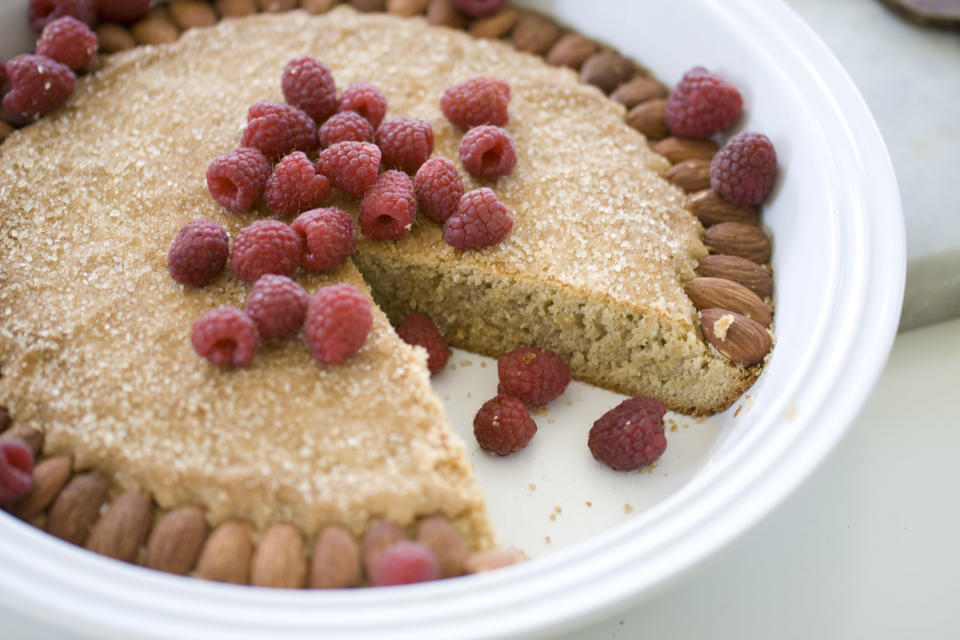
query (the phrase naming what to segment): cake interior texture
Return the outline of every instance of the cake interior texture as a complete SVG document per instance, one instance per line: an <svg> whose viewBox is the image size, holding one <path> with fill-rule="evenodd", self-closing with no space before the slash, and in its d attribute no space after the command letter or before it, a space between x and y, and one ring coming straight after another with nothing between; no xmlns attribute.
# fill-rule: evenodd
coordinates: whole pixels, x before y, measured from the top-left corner
<svg viewBox="0 0 960 640"><path fill-rule="evenodd" d="M451 518L476 549L491 546L494 537L462 443L453 433L430 386L423 351L402 343L388 324L415 310L430 314L454 345L492 356L524 343L555 349L568 360L576 378L627 394L657 396L675 411L705 415L725 408L753 382L758 371L730 364L702 341L693 307L680 288L705 253L697 220L682 208L683 193L660 178L667 166L624 121L622 109L573 75L503 44L389 15L365 15L342 7L320 17L298 12L221 21L216 27L191 30L172 46L146 47L108 57L101 72L80 80L74 96L63 110L11 136L0 151L0 398L18 418L45 429L47 454L73 454L76 468L100 468L114 476L117 489L143 487L165 508L192 502L206 507L211 523L244 517L257 525L289 519L309 535L328 523L343 524L359 535L371 517L386 516L405 525L437 512ZM208 194L203 174L212 158L239 145L248 106L259 100L282 100L279 78L288 59L312 55L330 66L340 90L357 81L375 82L388 97L388 114L427 118L435 129L435 154L455 161L468 189L491 186L515 218L514 231L498 246L462 254L443 243L441 227L423 219L399 242L362 241L352 261L333 274L298 276L308 292L333 281L371 287L378 306L372 335L355 359L342 366L319 366L299 339L262 344L249 368L221 371L194 354L189 339L192 322L220 304L243 305L250 286L228 272L204 289L183 289L166 272L166 249L184 223L201 216L221 222L231 235L269 211L229 214ZM437 103L444 88L478 74L506 78L512 86L510 131L520 158L511 177L479 182L463 173L456 150L463 133L444 119ZM334 202L354 214L357 202Z"/></svg>

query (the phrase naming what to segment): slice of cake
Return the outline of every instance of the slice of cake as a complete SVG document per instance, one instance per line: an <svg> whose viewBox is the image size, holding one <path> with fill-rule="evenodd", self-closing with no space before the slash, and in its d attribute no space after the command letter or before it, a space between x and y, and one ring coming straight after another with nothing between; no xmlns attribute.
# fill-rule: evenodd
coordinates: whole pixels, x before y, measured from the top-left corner
<svg viewBox="0 0 960 640"><path fill-rule="evenodd" d="M372 334L357 356L342 366L319 366L296 340L263 345L248 368L223 372L196 355L190 345L190 324L206 311L222 304L243 305L249 286L227 273L202 290L183 290L167 273L166 251L180 227L197 216L214 219L232 234L266 212L229 214L212 201L203 178L210 159L238 145L248 105L263 99L282 100L278 78L288 59L311 54L332 68L338 87L373 80L389 98L389 114L427 118L435 128L435 153L456 161L461 132L444 120L437 101L444 88L478 74L508 78L513 90L508 128L516 141L520 160L511 176L483 184L463 174L467 188L492 185L516 221L510 235L496 247L461 253L443 243L440 227L422 219L398 242L362 241L352 263L332 274L298 278L309 292L334 280L370 286L375 300L395 322L414 309L432 316L454 344L493 356L523 343L552 348L568 359L576 378L625 393L657 396L674 410L703 415L726 408L755 378L759 370L731 364L705 343L683 286L704 254L698 221L682 208L682 192L658 177L668 167L623 120L623 110L574 76L499 42L482 41L414 19L359 14L344 8L316 18L300 13L255 16L188 32L172 46L141 48L109 58L102 72L82 80L66 108L10 137L0 153L0 368L0 398L18 418L46 429L46 453L72 453L77 469L96 468L111 474L120 488L142 487L164 508L196 502L207 509L210 522L242 517L257 524L290 519L308 536L334 522L358 534L378 515L405 525L437 513L453 521L475 549L490 546L493 536L461 442L454 436L430 387L423 351L404 346L377 310ZM336 202L355 213L356 202Z"/></svg>

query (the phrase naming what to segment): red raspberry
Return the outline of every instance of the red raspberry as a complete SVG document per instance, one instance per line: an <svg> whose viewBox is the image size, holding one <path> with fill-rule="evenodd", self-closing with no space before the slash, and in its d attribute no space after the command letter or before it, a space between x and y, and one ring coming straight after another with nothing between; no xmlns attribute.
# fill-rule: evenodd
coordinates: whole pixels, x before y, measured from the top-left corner
<svg viewBox="0 0 960 640"><path fill-rule="evenodd" d="M3 106L13 114L28 120L34 120L54 110L66 101L73 94L76 79L69 67L46 56L22 54L7 62L5 68L11 87L10 91L3 97Z"/></svg>
<svg viewBox="0 0 960 640"><path fill-rule="evenodd" d="M269 161L259 150L248 147L242 147L228 152L214 159L209 166L206 173L207 186L214 200L227 209L233 211L244 211L250 209L260 197L271 171Z"/></svg>
<svg viewBox="0 0 960 640"><path fill-rule="evenodd" d="M321 147L325 148L339 142L349 141L374 142L374 129L370 122L358 113L351 111L344 111L336 114L326 121L318 130L318 140Z"/></svg>
<svg viewBox="0 0 960 640"><path fill-rule="evenodd" d="M395 331L406 343L426 348L428 355L428 367L432 375L443 370L451 354L451 350L434 322L424 314L415 313L407 316Z"/></svg>
<svg viewBox="0 0 960 640"><path fill-rule="evenodd" d="M253 286L246 303L246 312L255 323L260 337L267 339L283 337L297 332L303 325L310 296L299 284L285 276L268 274L259 278Z"/></svg>
<svg viewBox="0 0 960 640"><path fill-rule="evenodd" d="M327 177L321 174L317 174L315 166L303 152L297 151L285 157L274 167L272 175L267 179L264 194L266 202L270 209L280 216L291 216L318 206L331 195L331 186Z"/></svg>
<svg viewBox="0 0 960 640"><path fill-rule="evenodd" d="M588 445L595 459L619 471L634 470L652 463L661 456L667 445L667 441L664 432L663 417L666 412L666 407L656 399L645 397L639 397L626 400L605 414L593 424L588 437Z"/></svg>
<svg viewBox="0 0 960 640"><path fill-rule="evenodd" d="M209 311L194 323L192 329L191 341L196 353L219 367L242 366L248 364L252 359L258 343L258 335L256 325L247 313L235 307L222 306Z"/></svg>
<svg viewBox="0 0 960 640"><path fill-rule="evenodd" d="M491 189L482 188L466 193L460 200L456 213L447 220L444 226L444 241L458 250L468 250L499 243L513 227L513 219Z"/></svg>
<svg viewBox="0 0 960 640"><path fill-rule="evenodd" d="M269 158L276 159L296 150L310 152L318 147L316 125L312 118L300 109L283 103L267 101L260 101L251 106L248 111L248 123L242 135L241 146L257 148Z"/></svg>
<svg viewBox="0 0 960 640"><path fill-rule="evenodd" d="M338 267L352 254L357 244L357 235L356 226L349 214L337 208L326 208L308 211L300 215L291 226L301 240L302 258L302 266L308 271L326 271Z"/></svg>
<svg viewBox="0 0 960 640"><path fill-rule="evenodd" d="M380 175L373 186L363 196L358 220L361 231L364 235L375 240L397 240L408 232L416 217L416 200L414 194L413 182L408 175L400 171L390 170Z"/></svg>
<svg viewBox="0 0 960 640"><path fill-rule="evenodd" d="M481 76L476 77L446 89L440 99L441 110L451 123L458 127L467 128L486 124L500 126L504 126L509 122L508 105L510 98L510 87L506 81L495 78Z"/></svg>
<svg viewBox="0 0 960 640"><path fill-rule="evenodd" d="M498 395L481 406L474 419L474 434L480 447L485 451L502 456L509 455L526 447L537 431L537 426L524 403L513 397Z"/></svg>
<svg viewBox="0 0 960 640"><path fill-rule="evenodd" d="M733 204L744 206L761 204L772 188L776 177L777 159L775 150L771 142L765 135L749 132L743 132L730 139L714 157L711 163L711 188Z"/></svg>
<svg viewBox="0 0 960 640"><path fill-rule="evenodd" d="M464 193L464 185L453 163L445 158L437 157L425 162L417 172L414 182L415 193L420 210L428 217L437 222L442 224L455 213L460 200Z"/></svg>
<svg viewBox="0 0 960 640"><path fill-rule="evenodd" d="M34 457L31 449L23 441L14 438L0 439L0 508L10 505L30 492L33 485L33 477Z"/></svg>
<svg viewBox="0 0 960 640"><path fill-rule="evenodd" d="M462 165L469 174L477 178L495 178L507 175L511 173L517 161L516 151L513 139L504 129L490 125L482 125L472 129L464 135L459 148L459 153Z"/></svg>
<svg viewBox="0 0 960 640"><path fill-rule="evenodd" d="M305 340L313 355L319 362L329 364L340 364L352 357L363 345L370 331L373 321L370 300L360 291L349 284L339 284L320 288L309 302L304 329Z"/></svg>
<svg viewBox="0 0 960 640"><path fill-rule="evenodd" d="M375 130L380 125L384 118L387 107L386 97L379 88L368 82L359 82L349 86L341 95L339 108L340 112L352 111L357 113L369 121Z"/></svg>
<svg viewBox="0 0 960 640"><path fill-rule="evenodd" d="M400 117L386 120L376 130L376 142L382 152L384 165L397 168L413 175L429 157L433 150L434 136L431 124L424 120L412 118Z"/></svg>
<svg viewBox="0 0 960 640"><path fill-rule="evenodd" d="M36 47L36 54L46 56L64 64L74 70L82 69L88 64L98 48L98 39L93 30L86 24L70 16L65 16L48 23L38 41Z"/></svg>
<svg viewBox="0 0 960 640"><path fill-rule="evenodd" d="M337 112L338 104L334 79L328 67L321 62L309 56L302 56L289 61L284 68L281 80L282 91L288 103L303 110L317 123L321 123Z"/></svg>
<svg viewBox="0 0 960 640"><path fill-rule="evenodd" d="M472 17L479 18L491 15L499 11L505 4L507 0L454 0L454 4L459 10Z"/></svg>
<svg viewBox="0 0 960 640"><path fill-rule="evenodd" d="M230 261L231 268L239 277L253 283L265 274L276 274L292 276L299 266L301 258L301 246L299 237L288 225L276 220L259 220L238 232L235 238Z"/></svg>
<svg viewBox="0 0 960 640"><path fill-rule="evenodd" d="M172 278L179 283L195 287L201 287L212 281L223 269L229 254L229 237L221 225L211 220L199 218L190 222L179 231L168 252L168 265Z"/></svg>
<svg viewBox="0 0 960 640"><path fill-rule="evenodd" d="M553 400L561 395L571 380L570 368L562 357L550 350L533 347L520 347L500 357L497 364L499 380L498 393L517 398L529 406L543 405Z"/></svg>
<svg viewBox="0 0 960 640"><path fill-rule="evenodd" d="M96 21L96 12L94 7L93 0L30 0L28 8L28 19L34 31L38 34L42 33L45 26L52 21L64 16L71 16L88 25L93 25Z"/></svg>
<svg viewBox="0 0 960 640"><path fill-rule="evenodd" d="M381 159L381 151L375 144L349 141L335 144L321 152L317 162L318 171L329 178L333 185L348 195L360 199L366 190L373 185L377 178Z"/></svg>
<svg viewBox="0 0 960 640"><path fill-rule="evenodd" d="M387 586L409 584L435 580L440 577L439 565L433 553L420 543L407 540L403 540L385 547L377 556L373 562L370 571L370 581L375 586Z"/></svg>
<svg viewBox="0 0 960 640"><path fill-rule="evenodd" d="M676 136L695 138L708 138L732 126L740 116L742 109L742 98L737 89L722 79L703 68L698 66L687 72L669 97L664 112L665 120L670 133Z"/></svg>
<svg viewBox="0 0 960 640"><path fill-rule="evenodd" d="M100 22L113 22L123 24L129 24L143 17L148 13L150 6L150 0L95 0L95 4L98 18Z"/></svg>

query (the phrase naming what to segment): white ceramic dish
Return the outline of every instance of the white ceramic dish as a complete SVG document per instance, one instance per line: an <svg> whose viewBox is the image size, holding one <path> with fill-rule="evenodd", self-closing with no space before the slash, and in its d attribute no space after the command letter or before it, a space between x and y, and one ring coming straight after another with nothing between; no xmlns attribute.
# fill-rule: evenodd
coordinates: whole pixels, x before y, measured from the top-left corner
<svg viewBox="0 0 960 640"><path fill-rule="evenodd" d="M618 400L613 394L577 385L539 421L542 430L529 451L505 462L473 453L495 522L506 542L520 545L538 558L534 561L486 575L401 588L323 593L240 588L168 576L107 560L56 540L0 514L0 600L5 607L82 637L111 638L219 637L240 638L450 638L539 637L583 623L640 599L700 562L757 521L810 474L844 432L868 394L887 357L899 316L904 274L904 230L896 181L882 140L859 94L829 51L783 4L759 0L644 2L530 0L521 4L537 7L644 62L667 82L674 82L689 67L702 63L730 78L743 92L747 109L744 127L766 133L777 146L782 174L763 218L774 234L778 344L762 379L728 413L697 424L679 419L666 456L652 473L623 475L599 469L586 452L585 435L591 421ZM456 428L468 435L473 412L495 384L491 361L458 352L453 362L470 361L436 380ZM2 31L24 29L20 20L4 20Z"/></svg>

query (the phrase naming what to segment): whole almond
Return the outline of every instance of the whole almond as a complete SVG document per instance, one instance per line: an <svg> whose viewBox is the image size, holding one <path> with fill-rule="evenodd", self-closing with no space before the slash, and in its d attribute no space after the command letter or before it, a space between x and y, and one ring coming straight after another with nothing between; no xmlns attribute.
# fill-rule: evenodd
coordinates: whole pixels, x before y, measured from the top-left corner
<svg viewBox="0 0 960 640"><path fill-rule="evenodd" d="M168 9L171 20L182 30L199 27L210 26L217 22L218 16L212 5L202 0L173 0L168 4Z"/></svg>
<svg viewBox="0 0 960 640"><path fill-rule="evenodd" d="M220 15L224 17L242 17L256 14L259 10L257 0L216 0L215 6Z"/></svg>
<svg viewBox="0 0 960 640"><path fill-rule="evenodd" d="M14 126L7 122L0 119L0 143L4 142L12 133L16 130Z"/></svg>
<svg viewBox="0 0 960 640"><path fill-rule="evenodd" d="M328 12L331 9L342 2L342 0L301 0L301 7L307 12L313 14L320 14Z"/></svg>
<svg viewBox="0 0 960 640"><path fill-rule="evenodd" d="M707 139L697 139L673 137L667 137L653 145L652 150L663 156L672 164L676 164L692 158L699 158L712 159L719 147L715 141Z"/></svg>
<svg viewBox="0 0 960 640"><path fill-rule="evenodd" d="M696 270L697 274L703 277L709 277L722 278L736 282L746 287L762 298L767 298L772 295L773 281L768 271L763 267L747 259L736 256L713 254L701 258Z"/></svg>
<svg viewBox="0 0 960 640"><path fill-rule="evenodd" d="M104 23L96 26L95 30L98 38L99 49L107 53L112 53L133 48L137 45L137 41L128 29L118 24L112 23Z"/></svg>
<svg viewBox="0 0 960 640"><path fill-rule="evenodd" d="M197 563L196 576L204 579L237 584L247 584L251 558L253 551L253 543L250 527L244 522L233 520L224 522L214 529L205 542Z"/></svg>
<svg viewBox="0 0 960 640"><path fill-rule="evenodd" d="M0 434L0 439L17 439L22 441L30 448L33 453L34 457L38 456L42 450L44 441L44 433L35 427L27 423L18 423Z"/></svg>
<svg viewBox="0 0 960 640"><path fill-rule="evenodd" d="M664 116L666 99L652 99L637 105L630 110L627 115L627 123L633 128L652 140L658 140L669 135Z"/></svg>
<svg viewBox="0 0 960 640"><path fill-rule="evenodd" d="M710 160L703 158L692 158L675 164L664 174L664 178L687 191L698 191L709 187L710 181Z"/></svg>
<svg viewBox="0 0 960 640"><path fill-rule="evenodd" d="M263 12L273 13L286 12L295 9L299 4L298 0L259 0L260 8Z"/></svg>
<svg viewBox="0 0 960 640"><path fill-rule="evenodd" d="M158 45L171 43L177 40L179 36L179 31L167 14L164 7L160 6L155 8L144 18L133 24L130 29L132 35L138 43L146 45Z"/></svg>
<svg viewBox="0 0 960 640"><path fill-rule="evenodd" d="M395 522L382 518L376 518L369 522L363 539L361 548L363 564L368 577L371 573L372 566L382 550L392 544L407 539L406 532Z"/></svg>
<svg viewBox="0 0 960 640"><path fill-rule="evenodd" d="M8 407L5 405L0 405L0 432L4 432L10 427L12 423L10 413Z"/></svg>
<svg viewBox="0 0 960 640"><path fill-rule="evenodd" d="M488 17L479 19L472 22L469 27L469 32L476 38L496 39L507 36L514 27L519 18L519 12L511 8L505 8Z"/></svg>
<svg viewBox="0 0 960 640"><path fill-rule="evenodd" d="M124 493L116 499L94 525L85 546L89 550L124 562L135 562L150 530L153 517L151 496L144 491L132 490Z"/></svg>
<svg viewBox="0 0 960 640"><path fill-rule="evenodd" d="M559 27L550 19L542 15L534 13L524 13L517 22L511 34L511 41L516 49L522 51L537 55L546 54L557 41L560 36Z"/></svg>
<svg viewBox="0 0 960 640"><path fill-rule="evenodd" d="M52 503L69 480L72 468L72 462L70 456L54 456L41 461L33 468L33 485L29 493L18 501L11 509L12 513L23 520L29 520L43 513Z"/></svg>
<svg viewBox="0 0 960 640"><path fill-rule="evenodd" d="M288 522L278 522L270 525L264 530L251 560L250 583L256 586L280 588L302 588L305 583L307 568L303 536L296 526Z"/></svg>
<svg viewBox="0 0 960 640"><path fill-rule="evenodd" d="M772 339L769 333L758 323L746 317L726 309L712 308L699 311L701 328L707 340L723 355L735 363L747 365L752 365L763 359L772 347Z"/></svg>
<svg viewBox="0 0 960 640"><path fill-rule="evenodd" d="M735 222L722 222L709 227L705 232L703 242L714 253L739 256L760 264L769 262L772 252L770 242L765 233L758 226Z"/></svg>
<svg viewBox="0 0 960 640"><path fill-rule="evenodd" d="M468 18L456 8L452 0L431 0L427 10L427 20L429 24L437 26L444 26L456 29L465 29L468 23Z"/></svg>
<svg viewBox="0 0 960 640"><path fill-rule="evenodd" d="M389 13L405 17L409 17L425 13L430 0L387 0L387 4L386 8Z"/></svg>
<svg viewBox="0 0 960 640"><path fill-rule="evenodd" d="M316 538L311 561L309 586L316 589L339 588L346 588L358 586L362 578L359 546L352 536L342 527L333 525L325 528Z"/></svg>
<svg viewBox="0 0 960 640"><path fill-rule="evenodd" d="M150 568L184 576L191 571L195 565L208 533L208 529L203 510L199 506L190 505L177 508L169 512L159 519L152 531L147 542L144 565Z"/></svg>
<svg viewBox="0 0 960 640"><path fill-rule="evenodd" d="M685 207L698 218L704 226L708 227L721 222L737 222L754 225L758 224L759 215L756 207L734 205L711 189L706 189L688 196Z"/></svg>
<svg viewBox="0 0 960 640"><path fill-rule="evenodd" d="M740 284L731 280L711 277L698 277L685 282L683 286L685 292L698 310L709 308L722 308L731 310L752 319L765 327L769 327L772 321L772 316L768 307L757 294Z"/></svg>
<svg viewBox="0 0 960 640"><path fill-rule="evenodd" d="M348 0L353 7L359 11L364 12L376 12L385 10L386 0Z"/></svg>
<svg viewBox="0 0 960 640"><path fill-rule="evenodd" d="M512 550L496 549L492 549L472 554L466 559L464 566L465 573L470 574L480 573L512 565L518 563L522 558L518 553Z"/></svg>
<svg viewBox="0 0 960 640"><path fill-rule="evenodd" d="M568 33L560 38L551 48L546 59L549 64L557 66L565 66L578 71L587 59L597 53L597 47L595 43L579 33Z"/></svg>
<svg viewBox="0 0 960 640"><path fill-rule="evenodd" d="M648 77L639 76L623 84L612 93L610 98L624 105L628 110L646 101L665 97L666 93L665 87L658 81Z"/></svg>
<svg viewBox="0 0 960 640"><path fill-rule="evenodd" d="M464 565L469 555L469 547L460 532L443 516L430 516L419 521L417 531L417 540L433 553L438 562L441 577L453 577L464 574Z"/></svg>
<svg viewBox="0 0 960 640"><path fill-rule="evenodd" d="M54 501L49 512L46 528L50 534L77 545L83 545L89 536L91 528L99 515L100 508L106 498L109 485L108 477L99 472L94 471L79 475L70 480Z"/></svg>
<svg viewBox="0 0 960 640"><path fill-rule="evenodd" d="M610 93L633 77L635 73L634 66L631 61L614 51L609 50L599 52L585 61L580 71L582 81L597 87L606 94Z"/></svg>

